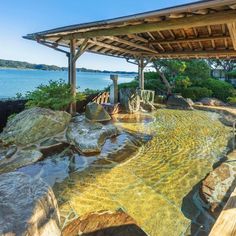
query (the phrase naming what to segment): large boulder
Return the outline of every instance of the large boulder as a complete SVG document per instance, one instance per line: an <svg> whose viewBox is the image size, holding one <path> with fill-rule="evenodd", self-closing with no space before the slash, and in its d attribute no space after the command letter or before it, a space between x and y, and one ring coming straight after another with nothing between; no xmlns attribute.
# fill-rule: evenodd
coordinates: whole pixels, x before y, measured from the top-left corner
<svg viewBox="0 0 236 236"><path fill-rule="evenodd" d="M46 236L50 235L57 236L61 235L59 226L60 222L59 213L56 200L52 189L40 179L34 179L27 175L21 173L14 172L0 175L0 235L5 236L11 235L22 236Z"/></svg>
<svg viewBox="0 0 236 236"><path fill-rule="evenodd" d="M236 185L235 181L236 171L236 163L235 165L236 157L236 153L234 152L232 153L227 156L228 162L224 162L207 175L207 176L203 181L200 188L200 195L202 199L208 206L209 207L209 211L213 216L218 217L219 214L223 208L234 189L235 189Z"/></svg>
<svg viewBox="0 0 236 236"><path fill-rule="evenodd" d="M214 98L203 98L199 101L204 105L209 106L225 106L228 105L218 99Z"/></svg>
<svg viewBox="0 0 236 236"><path fill-rule="evenodd" d="M74 145L83 153L96 153L101 151L102 146L107 138L109 138L117 135L118 134L118 130L117 129L114 125L110 124L106 125L102 125L101 123L87 121L84 116L78 116L73 119L73 121L69 125L67 130L66 135L68 142Z"/></svg>
<svg viewBox="0 0 236 236"><path fill-rule="evenodd" d="M108 236L106 235L113 236L147 236L147 234L137 225L136 221L124 212L122 211L113 212L105 211L96 212L90 213L79 218L73 221L63 229L62 234L64 236L90 235L91 236Z"/></svg>
<svg viewBox="0 0 236 236"><path fill-rule="evenodd" d="M60 111L53 111L48 109L35 107L35 108L28 109L18 114L13 118L8 121L7 125L3 131L0 135L0 140L5 144L9 144L13 143L17 145L21 145L24 146L35 142L41 139L52 136L63 131L67 126L72 116L66 112Z"/></svg>
<svg viewBox="0 0 236 236"><path fill-rule="evenodd" d="M85 116L88 120L92 121L96 121L100 122L104 121L108 121L112 118L110 116L104 108L103 106L94 102L93 102L86 104Z"/></svg>
<svg viewBox="0 0 236 236"><path fill-rule="evenodd" d="M140 109L140 94L138 90L130 88L121 88L119 92L120 103L122 108L124 112L131 113L135 113L139 111Z"/></svg>
<svg viewBox="0 0 236 236"><path fill-rule="evenodd" d="M173 95L169 97L167 101L167 107L170 108L178 109L182 109L193 110L191 101L186 99L179 95Z"/></svg>
<svg viewBox="0 0 236 236"><path fill-rule="evenodd" d="M6 155L1 157L0 160L0 173L3 173L13 171L19 168L27 165L32 164L42 159L43 155L40 151L33 149L17 150L19 151L15 152L12 156L7 156L8 153L9 155L9 150L11 153L11 149L10 149L6 151Z"/></svg>

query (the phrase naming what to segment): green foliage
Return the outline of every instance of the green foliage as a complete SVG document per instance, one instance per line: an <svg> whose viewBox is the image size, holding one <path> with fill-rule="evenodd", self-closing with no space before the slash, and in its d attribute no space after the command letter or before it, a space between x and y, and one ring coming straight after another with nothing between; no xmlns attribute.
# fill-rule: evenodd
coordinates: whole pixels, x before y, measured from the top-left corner
<svg viewBox="0 0 236 236"><path fill-rule="evenodd" d="M133 80L133 81L126 83L122 83L118 85L118 87L119 89L124 88L138 88L139 84L137 80Z"/></svg>
<svg viewBox="0 0 236 236"><path fill-rule="evenodd" d="M236 96L231 96L233 97L230 97L227 99L229 104L232 105L234 105L235 107L236 103Z"/></svg>
<svg viewBox="0 0 236 236"><path fill-rule="evenodd" d="M182 90L181 91L182 96L186 98L190 98L194 101L197 101L201 99L202 98L207 97L211 97L213 93L212 91L204 87L187 87L189 88L185 88Z"/></svg>
<svg viewBox="0 0 236 236"><path fill-rule="evenodd" d="M36 90L27 93L27 97L28 101L26 104L27 107L38 107L49 108L53 110L66 110L71 102L80 101L84 99L85 99L85 95L81 93L77 93L76 97L73 97L71 93L71 89L70 85L69 85L62 80L58 80L60 81L49 81L49 85L42 85L38 86Z"/></svg>
<svg viewBox="0 0 236 236"><path fill-rule="evenodd" d="M101 90L97 90L86 88L83 93L86 95L88 95L97 94L101 92Z"/></svg>
<svg viewBox="0 0 236 236"><path fill-rule="evenodd" d="M225 102L226 102L228 97L231 97L234 93L235 91L232 85L226 82L215 79L209 78L210 79L198 81L198 84L199 86L207 88L213 92L212 96L221 100Z"/></svg>
<svg viewBox="0 0 236 236"><path fill-rule="evenodd" d="M186 64L186 68L183 74L183 75L188 76L191 80L202 79L208 79L210 76L210 67L206 61L205 60L201 60L194 59L190 60L186 60L185 62Z"/></svg>
<svg viewBox="0 0 236 236"><path fill-rule="evenodd" d="M232 70L234 71L227 72L226 75L228 75L229 78L236 78L236 70Z"/></svg>
<svg viewBox="0 0 236 236"><path fill-rule="evenodd" d="M191 82L189 77L187 76L178 76L172 80L174 80L175 87L177 91L182 89L186 89L187 87L191 86L192 82Z"/></svg>

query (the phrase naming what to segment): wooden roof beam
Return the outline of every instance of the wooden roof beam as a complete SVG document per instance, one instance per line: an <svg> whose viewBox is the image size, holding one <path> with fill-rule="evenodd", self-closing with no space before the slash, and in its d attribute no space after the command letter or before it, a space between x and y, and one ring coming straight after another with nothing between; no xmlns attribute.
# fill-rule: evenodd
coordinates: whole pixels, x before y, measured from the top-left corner
<svg viewBox="0 0 236 236"><path fill-rule="evenodd" d="M203 37L189 38L177 39L165 40L161 40L149 41L149 43L154 44L161 44L159 43L163 44L176 43L182 43L195 42L206 41L217 40L224 39L228 39L231 37L229 36L212 36L210 37Z"/></svg>
<svg viewBox="0 0 236 236"><path fill-rule="evenodd" d="M141 45L130 41L128 41L124 39L114 36L110 36L108 37L104 37L114 41L130 46L136 48L146 51L153 52L153 53L157 53L159 52L146 46Z"/></svg>
<svg viewBox="0 0 236 236"><path fill-rule="evenodd" d="M236 50L236 22L231 22L233 23L228 23L227 26L229 31L233 46L234 50Z"/></svg>
<svg viewBox="0 0 236 236"><path fill-rule="evenodd" d="M113 50L115 51L122 52L129 54L133 54L133 55L137 54L141 54L142 53L130 50L123 48L122 48L115 46L105 43L92 39L91 38L88 42L98 46Z"/></svg>
<svg viewBox="0 0 236 236"><path fill-rule="evenodd" d="M79 38L92 38L102 36L114 36L131 34L135 34L155 31L185 28L199 27L209 25L215 25L220 24L231 23L236 21L236 17L235 10L228 10L228 11L212 13L204 15L195 15L190 17L186 17L172 20L164 20L159 22L144 24L132 25L107 29L102 29L92 30L84 32L70 33L67 35L56 35L59 37L63 37L64 39ZM47 38L47 36L39 35L40 38Z"/></svg>

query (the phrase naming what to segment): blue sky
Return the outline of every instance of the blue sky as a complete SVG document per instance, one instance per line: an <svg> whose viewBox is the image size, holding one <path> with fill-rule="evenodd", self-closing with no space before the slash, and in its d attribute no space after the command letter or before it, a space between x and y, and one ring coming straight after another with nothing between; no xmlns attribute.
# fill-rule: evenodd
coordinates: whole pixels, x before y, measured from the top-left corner
<svg viewBox="0 0 236 236"><path fill-rule="evenodd" d="M64 54L55 51L28 40L22 39L22 36L31 33L67 25L106 19L158 9L162 8L196 1L190 0L103 0L39 0L10 0L6 1L2 0L0 3L0 59L7 59L25 61L33 63L39 63L52 64L60 66L67 66L67 59ZM124 60L105 56L101 56L89 53L85 53L77 62L77 67L83 67L97 69L137 71L136 66L128 63Z"/></svg>

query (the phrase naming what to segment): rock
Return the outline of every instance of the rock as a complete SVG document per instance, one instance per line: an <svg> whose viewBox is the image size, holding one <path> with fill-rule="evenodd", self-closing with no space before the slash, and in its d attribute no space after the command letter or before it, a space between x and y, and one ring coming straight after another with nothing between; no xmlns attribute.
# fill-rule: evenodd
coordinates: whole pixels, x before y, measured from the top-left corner
<svg viewBox="0 0 236 236"><path fill-rule="evenodd" d="M24 146L35 142L41 139L52 136L63 131L65 129L71 118L71 115L65 112L61 111L53 111L48 109L42 108L31 108L22 112L18 114L13 118L8 121L7 125L3 131L0 135L0 140L5 144L9 144L13 143L17 145L21 145Z"/></svg>
<svg viewBox="0 0 236 236"><path fill-rule="evenodd" d="M32 149L33 150L21 150L17 151L14 155L9 158L2 158L0 161L0 173L3 173L13 171L19 168L36 162L42 159L43 155L42 153L36 150Z"/></svg>
<svg viewBox="0 0 236 236"><path fill-rule="evenodd" d="M109 138L117 135L118 131L116 127L115 126L111 124L107 125L103 125L100 123L87 121L84 116L77 116L69 125L67 130L66 135L68 142L76 146L81 152L86 153L96 153L101 151L102 146L107 138Z"/></svg>
<svg viewBox="0 0 236 236"><path fill-rule="evenodd" d="M227 201L230 195L236 186L235 179L236 172L236 168L231 164L230 163L232 162L225 162L216 168L211 172L209 174L203 181L200 188L200 195L203 200L209 205L209 209L210 213L212 213L213 216L217 217Z"/></svg>
<svg viewBox="0 0 236 236"><path fill-rule="evenodd" d="M186 97L186 101L190 104L189 105L193 106L195 103L191 100L193 99L187 98Z"/></svg>
<svg viewBox="0 0 236 236"><path fill-rule="evenodd" d="M204 105L200 102L195 102L195 105L199 105L201 106Z"/></svg>
<svg viewBox="0 0 236 236"><path fill-rule="evenodd" d="M119 92L120 97L120 101L123 111L129 113L135 113L139 111L140 107L140 98L139 93L136 89L126 88L121 88Z"/></svg>
<svg viewBox="0 0 236 236"><path fill-rule="evenodd" d="M23 236L29 235L36 236L46 236L50 235L57 236L61 235L59 226L60 222L59 213L56 200L52 189L40 179L34 179L27 175L16 172L9 173L0 175L0 224L0 235L6 236L10 235Z"/></svg>
<svg viewBox="0 0 236 236"><path fill-rule="evenodd" d="M91 236L108 236L106 235L113 236L148 236L137 224L134 219L122 211L118 211L114 213L106 211L102 211L96 213L96 212L88 214L77 219L73 221L63 229L62 234L64 236L90 235Z"/></svg>
<svg viewBox="0 0 236 236"><path fill-rule="evenodd" d="M204 98L199 101L204 105L209 106L226 106L228 105L223 102L215 98Z"/></svg>
<svg viewBox="0 0 236 236"><path fill-rule="evenodd" d="M6 153L5 158L9 158L13 156L17 151L17 146L15 145L11 145L13 146L10 146Z"/></svg>
<svg viewBox="0 0 236 236"><path fill-rule="evenodd" d="M151 112L156 110L155 106L150 102L140 102L140 106L142 110L146 111Z"/></svg>
<svg viewBox="0 0 236 236"><path fill-rule="evenodd" d="M190 102L186 99L179 95L173 95L169 97L167 101L167 107L170 108L179 109L183 109L192 110L193 109L191 103L192 102Z"/></svg>
<svg viewBox="0 0 236 236"><path fill-rule="evenodd" d="M112 118L110 116L104 108L103 106L94 102L93 102L86 104L85 116L88 120L93 121L100 121L100 122L104 121L108 121Z"/></svg>
<svg viewBox="0 0 236 236"><path fill-rule="evenodd" d="M40 143L38 148L43 154L44 155L50 155L56 153L58 153L64 150L68 145L67 143L63 142L59 139L55 138L49 138Z"/></svg>

